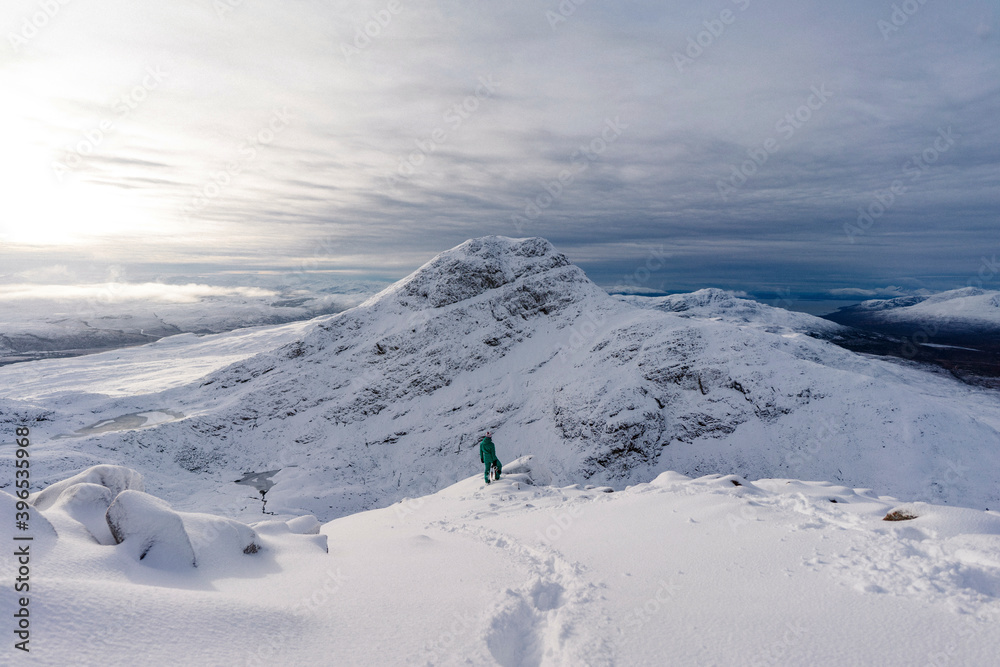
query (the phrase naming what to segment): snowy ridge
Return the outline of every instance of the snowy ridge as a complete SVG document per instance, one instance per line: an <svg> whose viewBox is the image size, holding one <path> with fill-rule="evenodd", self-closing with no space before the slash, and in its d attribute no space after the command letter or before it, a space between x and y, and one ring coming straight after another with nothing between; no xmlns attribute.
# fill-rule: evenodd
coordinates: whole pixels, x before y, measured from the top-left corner
<svg viewBox="0 0 1000 667"><path fill-rule="evenodd" d="M648 481L667 469L695 475L732 471L748 479L774 477L825 479L911 499L986 508L1000 505L994 463L1000 435L1000 403L995 396L919 370L860 356L798 332L816 324L808 315L779 321L776 310L711 290L643 305L608 296L545 240L486 237L444 252L407 278L347 312L275 329L178 340L80 359L0 369L6 415L46 417L35 427L50 480L108 461L142 470L149 490L178 508L242 516L261 507L232 481L251 471L278 470L267 497L269 510L331 518L442 489L479 466L475 445L481 432L493 429L501 461L532 452L558 485L580 482L617 487ZM232 351L231 364L213 363L211 350ZM163 361L144 362L158 348Z"/></svg>
<svg viewBox="0 0 1000 667"><path fill-rule="evenodd" d="M833 333L843 331L844 327L814 316L766 305L750 299L741 298L732 292L714 288L705 288L692 293L671 295L663 297L620 296L616 297L634 306L676 313L683 317L693 317L709 319L716 318L729 323L748 325L775 332L779 329L809 334L814 332Z"/></svg>

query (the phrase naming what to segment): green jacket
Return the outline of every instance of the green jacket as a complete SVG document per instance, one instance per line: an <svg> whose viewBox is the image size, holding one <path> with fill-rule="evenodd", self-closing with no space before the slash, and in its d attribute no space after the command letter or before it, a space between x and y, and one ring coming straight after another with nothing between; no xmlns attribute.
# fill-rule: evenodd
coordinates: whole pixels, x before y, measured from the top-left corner
<svg viewBox="0 0 1000 667"><path fill-rule="evenodd" d="M484 436L479 444L481 462L485 463L498 460L496 456L495 448L494 444L489 436Z"/></svg>

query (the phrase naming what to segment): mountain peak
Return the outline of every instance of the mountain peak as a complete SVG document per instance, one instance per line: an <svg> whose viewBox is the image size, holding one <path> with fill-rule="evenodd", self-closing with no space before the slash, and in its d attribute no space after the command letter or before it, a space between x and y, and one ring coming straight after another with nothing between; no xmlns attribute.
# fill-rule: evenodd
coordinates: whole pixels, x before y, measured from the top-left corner
<svg viewBox="0 0 1000 667"><path fill-rule="evenodd" d="M403 304L409 306L439 308L481 295L490 290L505 286L525 276L541 274L557 268L572 266L566 256L556 251L551 242L539 237L517 239L499 236L488 236L469 240L438 255L404 279L392 286L387 292L394 292ZM372 299L383 296L385 292Z"/></svg>

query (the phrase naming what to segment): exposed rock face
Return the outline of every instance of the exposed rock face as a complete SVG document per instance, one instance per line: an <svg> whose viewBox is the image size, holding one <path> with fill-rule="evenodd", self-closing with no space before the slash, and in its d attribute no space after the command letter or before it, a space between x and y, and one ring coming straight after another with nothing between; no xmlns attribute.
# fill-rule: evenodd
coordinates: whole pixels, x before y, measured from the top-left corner
<svg viewBox="0 0 1000 667"><path fill-rule="evenodd" d="M415 308L427 307L438 308L469 299L510 284L527 275L543 273L557 268L571 266L569 261L562 253L557 253L549 242L538 237L514 241L497 236L471 240L446 253L442 253L395 287L400 303Z"/></svg>

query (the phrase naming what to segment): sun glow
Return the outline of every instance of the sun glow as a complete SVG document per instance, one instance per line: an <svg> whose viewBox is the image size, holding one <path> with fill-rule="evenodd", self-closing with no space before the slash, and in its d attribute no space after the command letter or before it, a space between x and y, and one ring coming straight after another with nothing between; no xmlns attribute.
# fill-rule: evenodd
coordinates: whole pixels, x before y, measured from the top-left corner
<svg viewBox="0 0 1000 667"><path fill-rule="evenodd" d="M65 118L58 110L12 86L13 98L0 109L0 126L5 129L4 149L0 157L0 180L3 184L4 206L0 219L0 242L5 244L62 245L88 243L114 236L118 237L159 233L155 212L141 196L141 190L121 187L97 180L101 175L98 156L89 154L82 135L75 129L66 131Z"/></svg>
<svg viewBox="0 0 1000 667"><path fill-rule="evenodd" d="M53 168L26 142L14 140L3 155L0 176L7 192L3 216L0 220L0 239L8 243L39 245L77 244L108 237L140 233L147 234L150 230L149 212L145 211L137 194L126 189L89 181L76 174L65 174L61 183Z"/></svg>
<svg viewBox="0 0 1000 667"><path fill-rule="evenodd" d="M0 233L5 240L12 243L36 245L52 245L75 244L136 231L136 216L139 212L128 194L110 187L76 182L59 188L36 183L26 183L14 190Z"/></svg>

